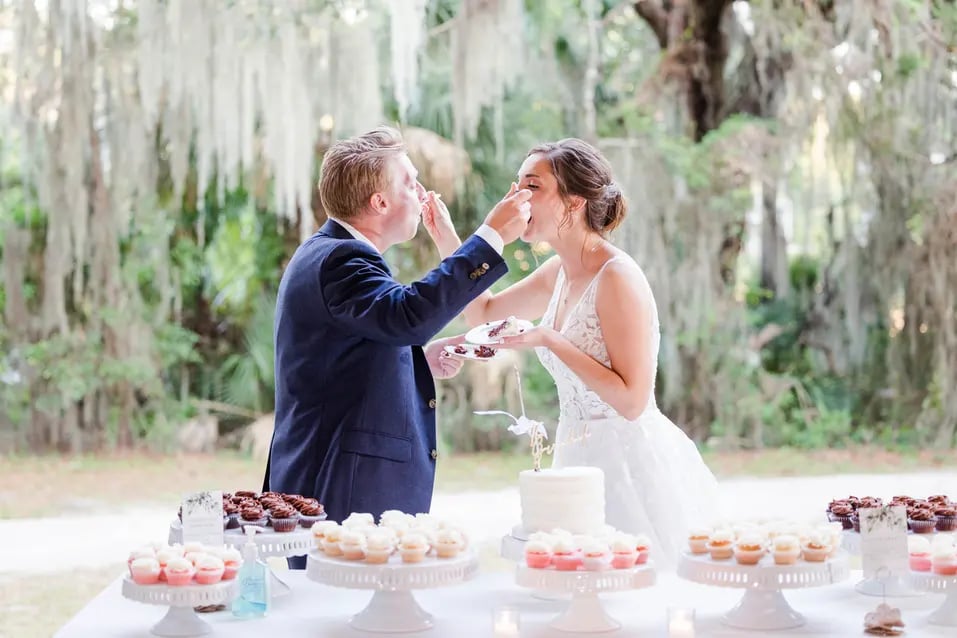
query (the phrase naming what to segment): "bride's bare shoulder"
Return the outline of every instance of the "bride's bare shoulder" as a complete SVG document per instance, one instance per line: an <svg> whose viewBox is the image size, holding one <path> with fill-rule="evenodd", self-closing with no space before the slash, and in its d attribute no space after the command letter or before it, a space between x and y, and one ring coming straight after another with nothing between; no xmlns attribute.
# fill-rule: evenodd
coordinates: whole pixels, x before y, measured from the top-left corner
<svg viewBox="0 0 957 638"><path fill-rule="evenodd" d="M644 272L631 256L623 252L618 252L606 265L597 291L600 303L602 297L611 300L619 299L623 301L630 297L644 304L653 300L653 294Z"/></svg>

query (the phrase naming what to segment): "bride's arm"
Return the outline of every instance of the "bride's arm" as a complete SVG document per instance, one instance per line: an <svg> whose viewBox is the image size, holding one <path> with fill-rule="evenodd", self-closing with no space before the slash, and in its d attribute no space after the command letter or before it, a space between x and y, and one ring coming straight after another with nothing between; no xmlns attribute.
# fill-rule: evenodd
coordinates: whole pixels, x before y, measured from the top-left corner
<svg viewBox="0 0 957 638"><path fill-rule="evenodd" d="M495 294L487 290L469 304L463 311L468 325L473 326L486 322L513 316L523 319L532 320L539 319L545 312L553 290L557 276L559 261L558 256L553 256L523 279L500 292Z"/></svg>
<svg viewBox="0 0 957 638"><path fill-rule="evenodd" d="M648 404L653 382L654 366L651 337L648 333L652 319L652 294L647 282L634 265L614 263L607 267L598 284L596 309L599 316L602 334L611 362L611 368L607 367L578 348L559 332L549 328L539 327L524 335L505 339L505 344L518 347L544 346L553 351L563 363L579 377L585 385L628 420L638 418Z"/></svg>

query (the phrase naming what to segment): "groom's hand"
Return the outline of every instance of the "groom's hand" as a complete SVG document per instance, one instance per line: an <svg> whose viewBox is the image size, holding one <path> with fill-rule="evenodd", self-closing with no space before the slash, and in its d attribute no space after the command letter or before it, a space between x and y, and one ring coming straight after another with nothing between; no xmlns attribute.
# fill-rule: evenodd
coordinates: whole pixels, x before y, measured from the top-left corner
<svg viewBox="0 0 957 638"><path fill-rule="evenodd" d="M424 348L424 352L431 371L434 378L441 379L451 378L458 374L464 362L462 358L454 357L445 351L445 346L461 344L465 342L465 334L436 340L427 344Z"/></svg>
<svg viewBox="0 0 957 638"><path fill-rule="evenodd" d="M529 200L532 194L528 189L519 189L514 182L509 192L493 209L485 219L485 223L497 232L501 237L504 243L508 244L516 240L526 229L530 216L530 205Z"/></svg>

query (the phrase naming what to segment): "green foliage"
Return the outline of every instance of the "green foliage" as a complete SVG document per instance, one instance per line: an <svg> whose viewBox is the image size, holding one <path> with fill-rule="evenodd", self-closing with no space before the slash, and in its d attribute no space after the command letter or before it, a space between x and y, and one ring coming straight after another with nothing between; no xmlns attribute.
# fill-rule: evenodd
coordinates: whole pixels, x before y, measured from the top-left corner
<svg viewBox="0 0 957 638"><path fill-rule="evenodd" d="M228 356L223 363L219 373L222 379L220 398L227 403L259 412L267 412L273 409L274 401L274 340L273 325L275 306L275 297L271 295L260 295L255 303L253 314L243 333L242 350Z"/></svg>

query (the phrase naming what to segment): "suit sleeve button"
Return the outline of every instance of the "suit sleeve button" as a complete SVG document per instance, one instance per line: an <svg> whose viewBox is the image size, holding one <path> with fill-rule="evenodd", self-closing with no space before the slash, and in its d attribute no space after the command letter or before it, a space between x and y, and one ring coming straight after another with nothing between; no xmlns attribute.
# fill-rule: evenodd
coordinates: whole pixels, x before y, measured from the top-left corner
<svg viewBox="0 0 957 638"><path fill-rule="evenodd" d="M431 453L431 457L434 461L435 460L438 458L438 453L436 449L432 449Z"/></svg>
<svg viewBox="0 0 957 638"><path fill-rule="evenodd" d="M434 408L436 407L437 403L435 398L433 398L429 400L428 404L429 408L435 409Z"/></svg>

